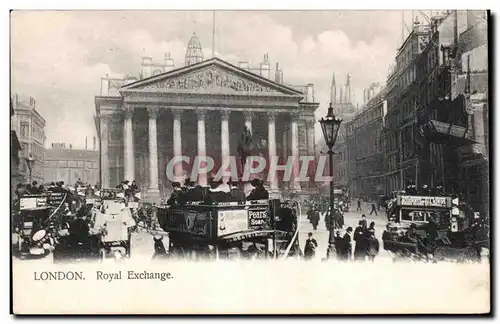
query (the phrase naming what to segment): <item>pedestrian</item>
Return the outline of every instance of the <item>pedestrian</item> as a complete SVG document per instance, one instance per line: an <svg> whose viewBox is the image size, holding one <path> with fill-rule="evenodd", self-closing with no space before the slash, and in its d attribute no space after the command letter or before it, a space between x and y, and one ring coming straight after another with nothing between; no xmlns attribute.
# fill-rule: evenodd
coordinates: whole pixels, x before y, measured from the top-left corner
<svg viewBox="0 0 500 324"><path fill-rule="evenodd" d="M369 215L372 215L372 213L375 213L375 215L378 215L376 207L376 204L373 202L372 201L371 207L371 211Z"/></svg>
<svg viewBox="0 0 500 324"><path fill-rule="evenodd" d="M379 242L377 238L375 236L375 230L370 228L367 232L366 245L366 254L369 260L373 262L374 262L375 257L378 255L379 251Z"/></svg>
<svg viewBox="0 0 500 324"><path fill-rule="evenodd" d="M388 246L386 246L386 242L389 241L393 241L393 233L389 224L387 224L382 236L383 246L384 250L388 250Z"/></svg>
<svg viewBox="0 0 500 324"><path fill-rule="evenodd" d="M352 227L348 227L342 239L342 245L341 258L339 258L343 261L348 261L351 259L352 251L352 237L353 229Z"/></svg>
<svg viewBox="0 0 500 324"><path fill-rule="evenodd" d="M313 234L311 233L312 232L308 233L308 238L306 241L304 251L304 256L305 260L310 260L314 258L315 254L315 250L318 246L318 245L317 241L313 238Z"/></svg>
<svg viewBox="0 0 500 324"><path fill-rule="evenodd" d="M362 211L361 204L361 199L358 199L357 203L357 207L356 211Z"/></svg>
<svg viewBox="0 0 500 324"><path fill-rule="evenodd" d="M354 236L355 246L354 255L354 259L360 261L365 259L366 243L366 234L365 236L366 227L363 226L363 222L361 219L358 224L359 226L355 229Z"/></svg>
<svg viewBox="0 0 500 324"><path fill-rule="evenodd" d="M365 230L367 229L367 220L365 214L362 214L361 219L360 223L361 222L363 222L359 225L362 225L364 231Z"/></svg>
<svg viewBox="0 0 500 324"><path fill-rule="evenodd" d="M335 253L337 259L340 260L342 255L343 249L343 239L341 235L339 230L337 230L335 236L335 240L334 245L336 253L336 255Z"/></svg>
<svg viewBox="0 0 500 324"><path fill-rule="evenodd" d="M369 226L368 230L373 230L374 232L375 228L375 222L372 221Z"/></svg>

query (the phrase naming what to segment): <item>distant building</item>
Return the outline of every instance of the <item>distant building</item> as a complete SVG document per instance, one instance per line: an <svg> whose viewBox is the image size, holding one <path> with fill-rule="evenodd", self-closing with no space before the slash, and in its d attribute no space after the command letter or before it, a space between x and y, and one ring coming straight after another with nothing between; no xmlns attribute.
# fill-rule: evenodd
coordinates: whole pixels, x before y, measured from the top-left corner
<svg viewBox="0 0 500 324"><path fill-rule="evenodd" d="M32 181L44 182L43 166L44 162L44 146L46 138L45 133L46 122L36 109L36 102L34 98L30 97L26 98L15 93L12 97L12 107L14 114L11 118L11 123L12 129L17 135L21 147L21 151L19 155L19 175L25 181L29 181L30 170L26 161L30 153L33 159L31 174Z"/></svg>
<svg viewBox="0 0 500 324"><path fill-rule="evenodd" d="M11 190L12 188L11 196L14 197L15 189L18 183L22 183L24 179L20 176L20 159L19 155L21 150L21 146L19 141L15 130L11 127L11 168ZM11 124L15 113L12 101L10 103L10 108Z"/></svg>
<svg viewBox="0 0 500 324"><path fill-rule="evenodd" d="M331 87L331 99L334 115L343 119L343 122L341 123L337 139L334 148L335 155L334 156L334 172L333 176L335 185L337 187L343 186L350 187L350 176L349 172L350 162L350 156L346 125L357 114L357 107L352 102L351 93L352 95L351 84L351 79L350 74L347 74L345 85L336 86L335 75L333 75Z"/></svg>
<svg viewBox="0 0 500 324"><path fill-rule="evenodd" d="M385 193L385 176L386 168L385 164L384 139L385 116L387 112L387 104L385 98L385 90L379 91L375 96L373 90L377 87L371 87L365 91L369 94L366 98L368 101L361 111L352 119L346 123L348 148L349 154L349 168L350 190L353 196L363 196L372 197Z"/></svg>
<svg viewBox="0 0 500 324"><path fill-rule="evenodd" d="M183 66L175 66L174 61L167 52L164 62L154 63L152 57L143 57L141 65L141 75L137 77L111 78L107 76L101 79L101 92L95 98L96 117L95 124L100 142L102 186L113 187L124 180L136 180L148 199L155 201L171 192L172 179L167 178L166 167L173 156L188 156L191 163L177 164L173 171L176 179L182 181L193 170L194 156L209 156L213 159L217 170L227 156L236 155L240 137L245 126L251 130L253 137L267 141L267 156L275 156L282 160L290 156L315 155L314 113L319 104L315 101L313 84L297 85L285 85L282 71L276 61L276 69L271 69L271 63L268 53L253 69L249 62L239 62L235 65L216 57L206 59L203 55L201 42L194 34L188 42ZM290 183L274 176L267 184L273 194L287 189L306 196L311 190L309 182L301 182L299 175L300 168L294 167ZM202 185L207 185L207 176L201 173L197 179L190 179Z"/></svg>
<svg viewBox="0 0 500 324"><path fill-rule="evenodd" d="M50 149L46 149L45 156L44 173L46 182L51 182L64 181L65 184L74 185L79 179L85 183L88 183L92 185L99 183L99 154L94 140L93 150L88 150L72 149L72 145L67 145L63 143L53 143Z"/></svg>

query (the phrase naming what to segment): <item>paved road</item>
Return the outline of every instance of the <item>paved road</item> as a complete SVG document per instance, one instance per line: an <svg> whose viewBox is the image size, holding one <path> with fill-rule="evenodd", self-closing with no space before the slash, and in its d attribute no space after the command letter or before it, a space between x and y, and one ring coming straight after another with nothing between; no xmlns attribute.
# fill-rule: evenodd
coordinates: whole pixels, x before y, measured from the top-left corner
<svg viewBox="0 0 500 324"><path fill-rule="evenodd" d="M326 257L329 234L325 226L324 218L322 216L317 230L313 231L312 226L307 219L306 215L302 215L299 222L299 238L302 249L309 232L312 232L319 245L316 254L316 259L320 260L322 258ZM152 259L154 251L154 243L152 235L141 229L139 232L132 235L131 248L131 261L136 262L146 262ZM376 236L380 238L385 226L385 214L371 217L366 212L368 224L373 220L376 224ZM347 212L345 215L345 229L349 226L356 227L358 222L361 218L361 212L357 212ZM52 263L52 257L50 254L48 257L38 260L29 260L29 262L47 262ZM386 251L381 250L379 257L387 257L388 255ZM165 246L168 246L168 238L164 238L164 242ZM18 262L19 260L14 261Z"/></svg>

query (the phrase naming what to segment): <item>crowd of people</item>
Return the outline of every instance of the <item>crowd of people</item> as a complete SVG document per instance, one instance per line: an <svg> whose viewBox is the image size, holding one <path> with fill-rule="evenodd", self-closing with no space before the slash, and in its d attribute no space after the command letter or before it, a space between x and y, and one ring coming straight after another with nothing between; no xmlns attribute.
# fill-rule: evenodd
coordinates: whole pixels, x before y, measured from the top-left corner
<svg viewBox="0 0 500 324"><path fill-rule="evenodd" d="M366 218L365 218L359 222L359 226L353 231L353 227L348 226L343 236L340 230L335 232L335 236L329 241L326 258L327 260L336 259L343 262L354 261L364 261L368 260L373 262L375 258L378 254L380 249L380 244L375 235L375 223L371 222L368 228L366 226ZM312 233L308 233L308 238L305 243L304 252L304 257L306 261L315 258L315 252L318 244Z"/></svg>
<svg viewBox="0 0 500 324"><path fill-rule="evenodd" d="M39 184L36 180L31 183L21 183L17 184L15 192L18 199L26 195L32 195L43 194L49 192L53 192L73 194L77 194L81 193L86 196L93 195L96 191L100 190L100 185L91 185L87 183L82 182L81 179L78 179L73 186L67 186L64 181L51 182L47 184Z"/></svg>
<svg viewBox="0 0 500 324"><path fill-rule="evenodd" d="M216 180L212 177L208 181L209 187L203 187L187 178L182 186L180 182L172 182L173 191L166 203L167 205L174 206L181 206L190 201L202 201L206 204L210 204L214 202L227 202L234 201L257 200L269 199L269 194L264 186L264 182L258 179L254 179L250 182L253 188L251 192L246 196L241 182L230 180L225 184L222 179Z"/></svg>
<svg viewBox="0 0 500 324"><path fill-rule="evenodd" d="M116 186L116 189L119 189L123 191L125 195L128 199L135 197L135 196L140 190L135 180L133 180L130 184L130 180L125 180Z"/></svg>

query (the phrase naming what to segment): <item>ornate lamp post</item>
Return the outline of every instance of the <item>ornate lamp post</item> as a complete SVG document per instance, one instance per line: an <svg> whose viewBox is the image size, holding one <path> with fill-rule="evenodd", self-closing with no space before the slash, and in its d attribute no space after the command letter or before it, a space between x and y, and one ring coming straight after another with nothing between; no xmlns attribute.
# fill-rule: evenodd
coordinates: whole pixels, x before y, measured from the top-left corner
<svg viewBox="0 0 500 324"><path fill-rule="evenodd" d="M333 150L338 134L342 120L342 119L335 116L334 117L332 103L330 103L328 110L327 116L319 120L322 130L325 141L328 147L329 163L329 172L331 177L330 186L330 200L329 207L331 220L333 221L334 199L334 188L333 165L333 157L335 153Z"/></svg>
<svg viewBox="0 0 500 324"><path fill-rule="evenodd" d="M27 155L29 156L25 158L28 167L29 173L29 182L31 185L32 179L32 168L33 164L35 161L31 153Z"/></svg>

